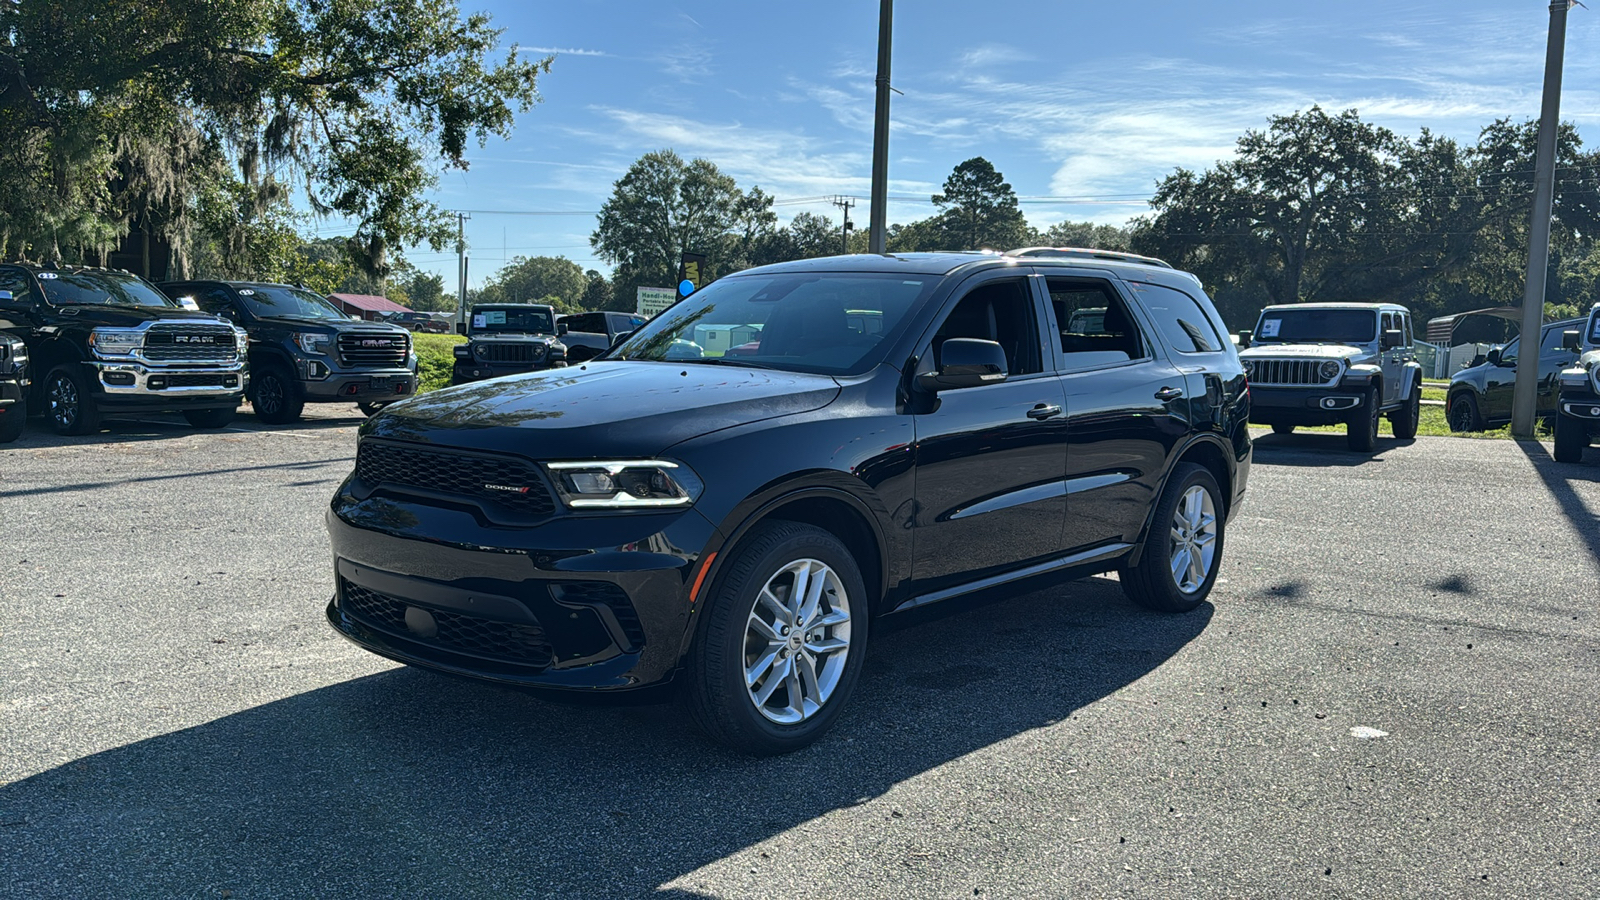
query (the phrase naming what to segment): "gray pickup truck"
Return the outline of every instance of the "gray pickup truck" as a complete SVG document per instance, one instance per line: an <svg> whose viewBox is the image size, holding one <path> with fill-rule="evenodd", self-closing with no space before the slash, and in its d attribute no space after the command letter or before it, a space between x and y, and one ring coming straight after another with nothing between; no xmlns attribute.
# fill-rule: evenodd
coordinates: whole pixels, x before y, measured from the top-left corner
<svg viewBox="0 0 1600 900"><path fill-rule="evenodd" d="M584 362L605 352L615 343L618 337L636 330L646 322L646 318L637 314L607 311L600 311L566 315L559 318L557 322L558 333L566 346L569 364Z"/></svg>
<svg viewBox="0 0 1600 900"><path fill-rule="evenodd" d="M1555 422L1555 459L1562 462L1582 462L1584 450L1600 436L1600 303L1596 303L1581 329L1566 330L1563 335L1563 347L1580 354L1575 364L1559 372L1558 410Z"/></svg>

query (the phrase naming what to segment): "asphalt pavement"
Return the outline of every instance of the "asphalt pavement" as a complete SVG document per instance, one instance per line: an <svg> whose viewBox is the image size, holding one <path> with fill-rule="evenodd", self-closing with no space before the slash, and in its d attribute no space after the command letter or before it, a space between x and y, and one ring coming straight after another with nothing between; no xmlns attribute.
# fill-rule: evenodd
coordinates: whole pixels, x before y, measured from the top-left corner
<svg viewBox="0 0 1600 900"><path fill-rule="evenodd" d="M119 424L92 438L54 438L36 423L0 462L0 897L1487 897L1600 897L1600 448L1582 466L1553 463L1544 444L1446 438L1380 442L1377 455L1347 453L1343 435L1260 436L1247 502L1227 532L1223 580L1201 611L1173 617L1131 607L1108 576L938 608L877 629L862 686L834 732L819 745L781 759L746 760L708 745L673 706L578 708L395 666L338 639L322 620L332 567L322 522L328 497L351 468L358 412L330 405L297 427L258 426L248 414L225 432L195 432L174 417Z"/></svg>

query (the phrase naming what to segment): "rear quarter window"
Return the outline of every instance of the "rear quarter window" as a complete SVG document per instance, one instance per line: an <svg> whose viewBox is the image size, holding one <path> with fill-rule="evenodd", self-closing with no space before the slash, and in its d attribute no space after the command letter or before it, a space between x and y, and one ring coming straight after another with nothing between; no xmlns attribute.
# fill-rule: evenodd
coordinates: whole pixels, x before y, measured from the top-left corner
<svg viewBox="0 0 1600 900"><path fill-rule="evenodd" d="M1222 351L1226 343L1211 318L1196 300L1184 292L1159 285L1144 283L1131 283L1136 294L1150 315L1168 346L1180 353L1205 353Z"/></svg>

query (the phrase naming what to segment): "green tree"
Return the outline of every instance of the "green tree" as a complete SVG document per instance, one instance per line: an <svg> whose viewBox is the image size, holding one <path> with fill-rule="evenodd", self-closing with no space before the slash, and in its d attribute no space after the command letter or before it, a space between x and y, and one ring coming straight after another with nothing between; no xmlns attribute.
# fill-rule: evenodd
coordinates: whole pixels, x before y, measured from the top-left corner
<svg viewBox="0 0 1600 900"><path fill-rule="evenodd" d="M582 310L582 300L589 282L580 266L563 257L542 256L529 258L518 256L509 262L487 281L483 289L484 298L494 298L491 302L545 302L547 298L554 298L552 305L557 307L559 312L574 312Z"/></svg>
<svg viewBox="0 0 1600 900"><path fill-rule="evenodd" d="M586 270L585 275L586 282L581 302L581 308L586 311L600 310L610 308L613 301L613 292L611 283L597 270Z"/></svg>
<svg viewBox="0 0 1600 900"><path fill-rule="evenodd" d="M942 249L1013 249L1025 243L1030 230L1018 206L1016 193L989 161L982 157L975 157L959 164L945 181L943 193L932 196L932 201L941 211L937 218L937 229L945 245Z"/></svg>
<svg viewBox="0 0 1600 900"><path fill-rule="evenodd" d="M1055 247L1072 247L1121 251L1130 250L1131 232L1128 228L1089 222L1064 221L1051 226L1038 236L1038 244Z"/></svg>

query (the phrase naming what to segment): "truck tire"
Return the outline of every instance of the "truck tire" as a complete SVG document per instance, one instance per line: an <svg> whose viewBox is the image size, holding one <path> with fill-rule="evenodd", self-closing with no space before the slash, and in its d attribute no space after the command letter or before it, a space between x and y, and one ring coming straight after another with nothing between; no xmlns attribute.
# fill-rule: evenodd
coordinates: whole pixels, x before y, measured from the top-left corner
<svg viewBox="0 0 1600 900"><path fill-rule="evenodd" d="M236 409L231 407L190 410L182 412L185 418L194 428L209 429L218 429L228 426L235 419Z"/></svg>
<svg viewBox="0 0 1600 900"><path fill-rule="evenodd" d="M371 417L394 401L386 402L358 402L357 407L365 416Z"/></svg>
<svg viewBox="0 0 1600 900"><path fill-rule="evenodd" d="M1577 419L1557 413L1554 431L1554 459L1563 463L1580 463L1589 441L1586 425Z"/></svg>
<svg viewBox="0 0 1600 900"><path fill-rule="evenodd" d="M23 433L28 412L25 396L0 414L0 443L9 443L18 439Z"/></svg>
<svg viewBox="0 0 1600 900"><path fill-rule="evenodd" d="M1408 440L1414 439L1417 433L1420 419L1420 402L1421 386L1420 382L1415 382L1411 389L1411 397L1401 408L1390 414L1390 420L1395 439Z"/></svg>
<svg viewBox="0 0 1600 900"><path fill-rule="evenodd" d="M47 374L43 391L46 403L46 411L53 429L60 435L84 435L99 430L101 415L93 400L87 380L80 371L78 364L67 364L55 367Z"/></svg>
<svg viewBox="0 0 1600 900"><path fill-rule="evenodd" d="M1362 403L1352 413L1347 424L1347 446L1352 451L1369 453L1375 450L1380 418L1380 392L1376 389L1368 389L1364 394Z"/></svg>
<svg viewBox="0 0 1600 900"><path fill-rule="evenodd" d="M1292 435L1297 427L1293 424L1273 423L1271 426L1273 433L1279 435Z"/></svg>
<svg viewBox="0 0 1600 900"><path fill-rule="evenodd" d="M298 396L295 380L282 364L267 364L261 372L251 377L250 394L256 417L269 424L287 424L297 421L301 416L305 401Z"/></svg>

